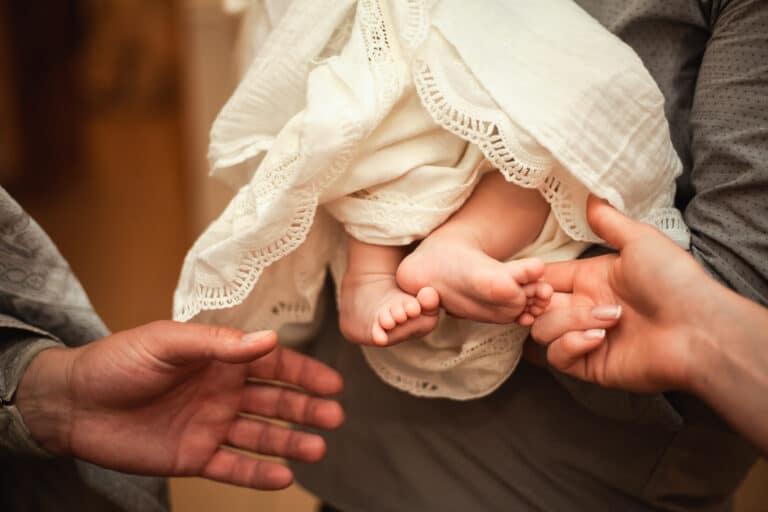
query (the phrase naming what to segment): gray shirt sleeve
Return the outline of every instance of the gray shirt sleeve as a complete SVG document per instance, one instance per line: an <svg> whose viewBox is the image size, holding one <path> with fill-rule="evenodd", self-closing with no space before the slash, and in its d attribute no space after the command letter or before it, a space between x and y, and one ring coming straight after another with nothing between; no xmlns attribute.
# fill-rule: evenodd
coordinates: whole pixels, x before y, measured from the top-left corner
<svg viewBox="0 0 768 512"><path fill-rule="evenodd" d="M47 456L50 455L33 440L14 402L15 393L27 367L37 354L43 350L63 345L49 334L4 315L0 315L0 453L8 452L30 456Z"/></svg>
<svg viewBox="0 0 768 512"><path fill-rule="evenodd" d="M692 171L690 177L694 196L683 213L692 233L692 253L711 274L741 295L764 305L768 304L768 2L761 0L723 1L710 3L711 36L702 60L690 116L691 128Z"/></svg>

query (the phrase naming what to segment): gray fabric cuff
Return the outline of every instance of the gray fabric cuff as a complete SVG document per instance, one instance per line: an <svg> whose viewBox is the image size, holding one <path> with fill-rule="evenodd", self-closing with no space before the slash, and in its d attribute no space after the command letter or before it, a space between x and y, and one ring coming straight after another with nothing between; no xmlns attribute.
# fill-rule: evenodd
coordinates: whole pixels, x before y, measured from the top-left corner
<svg viewBox="0 0 768 512"><path fill-rule="evenodd" d="M46 349L64 346L59 342L51 338L36 336L45 334L34 328L22 330L15 328L0 329L0 453L9 452L15 455L24 455L38 457L50 457L51 455L33 440L26 426L20 413L13 403L17 387L28 366L37 354Z"/></svg>

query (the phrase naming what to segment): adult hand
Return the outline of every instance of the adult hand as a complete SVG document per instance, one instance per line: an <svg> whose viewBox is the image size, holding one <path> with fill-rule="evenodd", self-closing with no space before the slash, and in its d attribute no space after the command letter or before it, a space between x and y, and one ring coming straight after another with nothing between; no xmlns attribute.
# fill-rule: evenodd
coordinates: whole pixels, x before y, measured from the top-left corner
<svg viewBox="0 0 768 512"><path fill-rule="evenodd" d="M339 393L343 387L340 374L313 359L276 346L276 334L270 331L246 334L233 329L163 321L120 332L80 348L48 349L37 355L28 368L17 390L16 403L33 437L54 454L71 455L102 466L131 473L168 476L196 476L259 489L277 489L289 486L293 479L290 469L276 462L256 459L241 451L311 462L319 460L325 453L323 438L242 414L323 428L336 428L343 420L343 413L338 403L309 395Z"/></svg>
<svg viewBox="0 0 768 512"><path fill-rule="evenodd" d="M650 225L632 221L603 201L591 197L588 206L588 219L595 233L620 252L593 258L549 264L543 277L556 291L549 309L536 320L532 328L532 337L547 348L547 359L551 365L566 373L601 385L643 392L685 388L690 385L691 343L717 310L718 287L691 256Z"/></svg>
<svg viewBox="0 0 768 512"><path fill-rule="evenodd" d="M545 277L557 291L549 309L535 320L532 329L534 339L546 347L549 364L568 374L602 385L643 392L683 389L703 398L738 431L755 444L764 454L768 454L768 421L757 421L768 416L768 352L764 349L768 338L768 309L742 297L711 279L692 257L652 227L632 221L601 201L591 198L587 209L589 221L595 233L619 250L618 254L548 265Z"/></svg>

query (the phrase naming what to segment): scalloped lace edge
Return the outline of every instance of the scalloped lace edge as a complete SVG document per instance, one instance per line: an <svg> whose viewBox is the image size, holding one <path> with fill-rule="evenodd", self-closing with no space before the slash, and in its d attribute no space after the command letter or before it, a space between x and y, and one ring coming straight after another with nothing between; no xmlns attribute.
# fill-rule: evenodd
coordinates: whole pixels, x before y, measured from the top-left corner
<svg viewBox="0 0 768 512"><path fill-rule="evenodd" d="M522 355L522 347L530 329L518 327L502 333L486 338L473 347L469 354L461 354L442 362L440 366L448 370L468 361L500 354L510 354L517 352L516 356L505 371L499 373L498 378L491 384L482 390L470 393L466 392L460 393L453 389L447 392L432 380L411 376L404 372L397 371L379 357L377 353L381 348L362 347L364 356L368 364L383 381L395 388L416 396L430 398L447 398L455 400L469 400L483 397L493 392L508 378L518 365Z"/></svg>
<svg viewBox="0 0 768 512"><path fill-rule="evenodd" d="M174 319L181 321L189 321L204 310L231 308L240 304L248 297L262 273L270 265L291 253L305 241L313 223L318 203L319 192L331 185L348 167L354 155L356 143L363 129L358 124L344 127L345 140L349 141L332 163L329 172L323 175L321 180L310 187L314 193L313 197L305 199L296 210L291 219L290 226L282 236L261 248L250 251L240 260L236 277L225 286L213 287L197 284L193 293L194 299L185 301L174 313ZM382 72L381 65L393 61L391 45L388 38L384 14L378 0L361 0L360 5L364 6L362 16L367 16L361 23L366 43L366 50L374 73L379 73L383 85L380 91L380 100L384 103L392 103L399 84L399 78L393 73ZM295 163L301 160L301 152L297 152L291 160ZM419 27L416 22L407 27Z"/></svg>
<svg viewBox="0 0 768 512"><path fill-rule="evenodd" d="M451 94L439 86L439 80L424 60L415 60L413 74L417 92L424 106L438 125L477 146L491 163L499 170L506 180L524 188L537 188L548 203L563 230L574 240L595 242L599 241L578 217L572 195L569 189L557 175L559 171L557 167L549 170L532 165L518 158L509 141L514 140L514 135L507 132L500 121L493 119L484 119L450 100ZM654 209L643 221L657 227L684 248L688 248L690 235L678 210L671 207Z"/></svg>

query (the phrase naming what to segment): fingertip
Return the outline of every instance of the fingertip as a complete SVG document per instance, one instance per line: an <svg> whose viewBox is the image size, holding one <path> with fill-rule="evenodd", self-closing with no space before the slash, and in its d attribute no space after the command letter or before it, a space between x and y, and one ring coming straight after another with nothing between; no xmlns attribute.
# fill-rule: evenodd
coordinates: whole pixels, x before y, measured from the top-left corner
<svg viewBox="0 0 768 512"><path fill-rule="evenodd" d="M604 338L605 338L606 334L606 329L591 329L583 332L583 336L586 340L601 343Z"/></svg>
<svg viewBox="0 0 768 512"><path fill-rule="evenodd" d="M231 362L244 362L267 354L271 352L277 347L278 341L277 333L273 330L265 330L263 331L257 331L243 334L233 347L236 353L237 360ZM241 355L247 359L240 361L239 356Z"/></svg>
<svg viewBox="0 0 768 512"><path fill-rule="evenodd" d="M324 428L333 430L341 426L345 420L345 415L343 409L339 403L334 401L329 401L325 407L326 409L322 414L324 417L325 422L323 426Z"/></svg>
<svg viewBox="0 0 768 512"><path fill-rule="evenodd" d="M326 444L323 438L317 435L311 434L306 434L300 441L298 445L298 450L301 460L305 462L316 462L322 459L326 452Z"/></svg>
<svg viewBox="0 0 768 512"><path fill-rule="evenodd" d="M273 330L265 330L261 331L257 331L243 334L240 339L240 343L243 345L257 345L261 346L272 345L277 345L277 333Z"/></svg>
<svg viewBox="0 0 768 512"><path fill-rule="evenodd" d="M327 377L324 381L323 389L319 393L323 395L334 395L342 392L344 388L344 382L343 378L339 372L335 369L329 368L329 372Z"/></svg>
<svg viewBox="0 0 768 512"><path fill-rule="evenodd" d="M550 345L549 356L550 351L553 358L549 361L555 366L562 369L569 367L578 359L585 356L600 346L606 340L606 333L605 329L592 329L585 331L575 331L565 334L561 338Z"/></svg>
<svg viewBox="0 0 768 512"><path fill-rule="evenodd" d="M270 469L268 475L266 475L266 486L260 481L253 482L252 487L256 489L265 490L278 490L286 488L293 484L294 478L292 471L286 466L279 464L274 464Z"/></svg>
<svg viewBox="0 0 768 512"><path fill-rule="evenodd" d="M610 203L605 199L595 195L596 194L589 194L587 201L588 208L599 208L603 205L610 207Z"/></svg>
<svg viewBox="0 0 768 512"><path fill-rule="evenodd" d="M229 337L225 338L221 336L208 339L206 343L208 347L206 354L207 359L215 359L222 362L233 364L246 363L267 355L275 349L278 341L276 332L271 330L251 332L244 334L234 330Z"/></svg>
<svg viewBox="0 0 768 512"><path fill-rule="evenodd" d="M587 205L587 220L594 233L601 238L606 241L609 245L618 250L622 249L632 237L637 236L637 228L642 225L631 219L604 199L597 198L596 196L590 195Z"/></svg>
<svg viewBox="0 0 768 512"><path fill-rule="evenodd" d="M327 430L334 430L340 427L344 422L344 411L339 403L333 400L323 400L323 402L316 406L313 416L312 424L313 426Z"/></svg>

